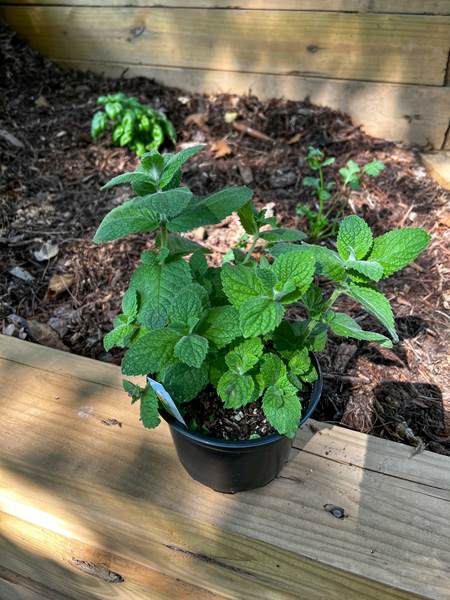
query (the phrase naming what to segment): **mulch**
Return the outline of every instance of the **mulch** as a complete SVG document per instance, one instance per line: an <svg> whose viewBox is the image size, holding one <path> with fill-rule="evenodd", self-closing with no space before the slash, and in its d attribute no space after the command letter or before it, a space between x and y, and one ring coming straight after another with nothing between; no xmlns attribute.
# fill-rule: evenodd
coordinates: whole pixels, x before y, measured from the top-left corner
<svg viewBox="0 0 450 600"><path fill-rule="evenodd" d="M140 161L126 149L113 147L106 133L94 142L89 132L98 96L121 91L168 115L179 135L176 151L192 143L207 143L207 149L187 162L182 181L199 196L223 187L245 183L252 188L257 206L268 208L285 226L306 230L307 223L294 211L298 203L315 207L309 190L300 184L311 173L305 159L309 146L321 148L337 160L328 171L328 179L339 179L338 171L350 159L360 164L380 158L387 166L379 177L366 180L361 190L353 192L346 212L364 216L376 236L399 226L421 226L433 236L430 246L414 263L378 285L391 301L401 340L392 350L330 335L326 350L318 355L324 372L324 393L315 418L388 439L450 455L449 333L450 309L450 195L430 179L420 162L416 149L367 136L343 114L308 103L274 99L263 102L252 96L192 94L140 78L111 80L94 74L63 69L34 52L16 35L4 27L0 28L0 80L5 85L0 98L0 223L0 324L3 334L14 335L95 359L120 364L124 351L115 348L105 353L101 339L112 329L114 316L120 312L121 298L143 250L152 248L153 234L139 234L98 246L91 241L104 214L132 196L126 185L102 191L101 186L114 176L134 169ZM211 264L219 264L222 255L243 235L235 215L220 226L207 227L188 235L212 249ZM361 306L346 297L337 301L337 308L352 315L366 329L383 332L383 328ZM238 119L272 140L266 141L250 136L224 120L225 113L238 113ZM220 157L210 146L224 140L228 153ZM190 114L203 117L186 120ZM55 255L40 261L45 253ZM168 143L162 150L174 150Z"/></svg>

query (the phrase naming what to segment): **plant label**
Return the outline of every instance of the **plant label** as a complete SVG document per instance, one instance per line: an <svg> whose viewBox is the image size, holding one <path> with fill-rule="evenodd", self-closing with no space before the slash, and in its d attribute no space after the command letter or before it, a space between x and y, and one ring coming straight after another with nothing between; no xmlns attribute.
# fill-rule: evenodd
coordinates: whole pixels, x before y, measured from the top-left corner
<svg viewBox="0 0 450 600"><path fill-rule="evenodd" d="M148 381L166 410L175 418L181 423L187 427L187 426L176 405L172 398L161 384L148 377Z"/></svg>

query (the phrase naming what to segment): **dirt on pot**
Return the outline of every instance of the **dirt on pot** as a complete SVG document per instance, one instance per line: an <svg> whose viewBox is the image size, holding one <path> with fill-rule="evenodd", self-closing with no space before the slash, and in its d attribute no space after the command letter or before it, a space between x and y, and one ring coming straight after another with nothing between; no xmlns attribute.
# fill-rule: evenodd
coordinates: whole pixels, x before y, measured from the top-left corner
<svg viewBox="0 0 450 600"><path fill-rule="evenodd" d="M133 197L127 185L103 191L99 188L114 176L135 169L140 160L126 149L113 147L106 132L94 143L89 132L98 96L121 91L156 109L162 109L175 126L179 137L176 151L195 143L207 143L207 149L186 163L183 182L200 196L226 186L245 184L252 188L257 207L265 207L278 217L283 226L307 230L306 219L295 214L297 203L315 208L309 189L301 185L302 179L312 174L305 160L309 146L319 147L337 159L327 176L336 180L338 171L350 159L360 164L379 159L387 166L379 177L366 180L361 190L353 192L346 212L364 217L376 236L399 226L424 227L433 237L430 247L415 262L379 285L392 303L401 340L391 351L372 344L330 336L326 349L318 356L324 372L324 390L316 418L396 441L450 455L449 333L450 317L450 195L428 177L414 149L368 137L344 115L309 103L274 99L263 102L252 96L190 94L143 79L106 79L100 76L63 69L40 56L6 27L0 25L0 79L5 84L0 100L0 256L0 324L4 333L119 365L124 351L116 347L105 353L102 344L103 336L112 329L115 315L120 312L121 298L143 251L152 248L153 234L139 234L99 246L91 242L97 227L108 210ZM230 217L222 225L203 228L190 236L211 249L210 264L219 264L224 253L243 233L236 218ZM380 324L350 298L341 298L335 307L355 317L363 328L384 333ZM248 125L260 135L247 135Z"/></svg>

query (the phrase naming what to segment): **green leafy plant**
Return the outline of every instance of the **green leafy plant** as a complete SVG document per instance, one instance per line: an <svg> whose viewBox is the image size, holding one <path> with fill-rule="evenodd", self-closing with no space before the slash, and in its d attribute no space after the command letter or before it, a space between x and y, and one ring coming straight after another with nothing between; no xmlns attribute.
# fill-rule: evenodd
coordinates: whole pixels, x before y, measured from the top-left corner
<svg viewBox="0 0 450 600"><path fill-rule="evenodd" d="M318 377L309 353L325 348L328 328L340 335L391 346L391 340L380 333L364 331L353 318L332 308L337 297L342 293L356 300L381 321L394 341L398 340L388 299L372 285L415 259L429 242L429 236L424 230L414 228L395 230L374 239L369 226L357 216L349 216L342 221L337 239L337 251L303 242L306 236L302 231L279 228L275 217L266 217L266 210L258 211L251 203L252 191L245 187L227 188L199 198L186 187L180 187L182 164L203 147L199 146L181 151L176 155L153 152L144 155L136 171L115 177L104 188L129 182L137 194L135 198L112 210L103 220L94 238L94 242L108 242L133 232L150 232L158 229L154 249L141 254L142 263L133 274L122 302L123 313L116 317L113 330L105 336L104 345L108 351L114 344L128 348L121 363L124 375L148 375L160 382L178 405L191 401L210 383L227 408L238 408L258 399L269 422L282 434L293 437L301 417L301 401L306 382L312 382ZM218 223L236 210L250 243L246 251L239 245L231 249L221 267L207 266L208 249L180 235L201 226ZM149 384L143 388L124 380L124 386L134 401L140 400L141 420L146 428L159 424L158 397ZM286 308L293 304L303 306L308 317L292 323L285 319ZM314 281L315 274L328 277L333 282L334 292L326 299ZM252 253L257 244L263 248L258 262Z"/></svg>
<svg viewBox="0 0 450 600"><path fill-rule="evenodd" d="M319 199L318 211L313 211L308 206L297 205L297 214L306 216L310 223L309 239L322 239L338 233L339 219L347 204L352 190L360 189L362 175L376 176L385 168L383 163L379 160L368 163L361 168L351 160L347 162L347 166L338 170L342 178L342 185L333 195L332 191L337 185L335 181L325 183L323 169L336 161L334 157L325 158L325 154L320 150L309 146L309 152L306 160L312 169L318 171L319 177L304 177L302 184L313 189L312 193ZM338 213L332 217L332 213L339 201L344 198ZM332 202L326 210L324 206L328 201Z"/></svg>
<svg viewBox="0 0 450 600"><path fill-rule="evenodd" d="M140 157L146 152L158 149L164 141L166 135L176 144L177 137L174 126L165 116L142 104L134 97L126 97L123 93L99 97L97 102L99 105L104 104L104 111L97 111L92 119L91 128L92 137L96 140L99 134L108 128L108 119L113 123L112 132L112 138L115 145L122 147L126 146Z"/></svg>

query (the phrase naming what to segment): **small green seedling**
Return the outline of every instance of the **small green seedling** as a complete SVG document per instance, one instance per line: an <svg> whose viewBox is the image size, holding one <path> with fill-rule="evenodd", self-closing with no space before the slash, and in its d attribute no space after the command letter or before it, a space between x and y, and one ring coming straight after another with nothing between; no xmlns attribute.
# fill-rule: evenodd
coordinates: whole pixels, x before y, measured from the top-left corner
<svg viewBox="0 0 450 600"><path fill-rule="evenodd" d="M92 120L91 129L92 137L96 140L99 134L108 128L108 118L113 123L112 138L115 145L122 147L126 146L140 157L146 152L158 149L164 141L166 135L175 144L177 139L176 132L173 125L165 116L142 104L134 97L127 98L123 93L99 97L97 103L106 105L103 111L96 112Z"/></svg>
<svg viewBox="0 0 450 600"><path fill-rule="evenodd" d="M310 223L309 239L322 239L336 234L339 227L339 219L347 204L352 190L359 189L361 184L361 177L365 174L371 176L376 176L385 168L383 163L379 160L368 163L361 169L356 163L350 160L345 168L341 168L339 172L343 179L342 185L333 196L332 191L337 186L336 182L332 181L325 183L322 169L336 162L334 157L325 158L325 153L310 146L307 160L312 170L319 170L319 177L304 177L302 184L311 187L314 195L319 199L318 211L314 211L306 206L297 205L297 214L306 216ZM332 212L344 194L344 201L336 215L332 217ZM331 200L329 208L325 211L324 204Z"/></svg>
<svg viewBox="0 0 450 600"><path fill-rule="evenodd" d="M266 209L259 211L251 203L252 191L246 187L227 188L199 198L186 187L180 187L182 164L204 146L196 146L174 154L145 153L136 171L113 178L104 188L130 182L137 196L106 214L94 238L96 243L112 241L130 233L157 231L154 249L141 254L142 263L133 274L122 302L123 313L116 317L113 330L103 338L106 351L114 345L128 348L122 361L122 372L127 376L148 375L160 382L178 405L191 401L209 384L214 388L227 408L238 409L259 398L268 421L281 434L294 437L301 418L301 400L308 392L304 384L318 378L309 353L325 349L328 328L341 336L377 342L386 347L392 346L391 340L383 334L363 330L353 318L332 308L338 296L344 294L359 302L381 322L394 341L398 341L392 310L386 297L373 284L408 264L429 244L430 235L419 228L398 229L375 238L364 220L356 216L349 216L342 220L337 238L337 251L303 242L307 235L299 230L278 228L276 217L266 217ZM209 266L205 256L210 250L180 235L201 226L220 223L236 210L249 241L249 248L233 247L220 268ZM152 428L159 424L159 399L150 384L141 387L124 379L124 385L134 402L139 400L141 419L145 427ZM326 299L314 281L315 274L326 277L332 282L333 292ZM293 322L286 319L286 309L294 304L306 310L307 318ZM257 245L262 248L259 261L252 254Z"/></svg>

